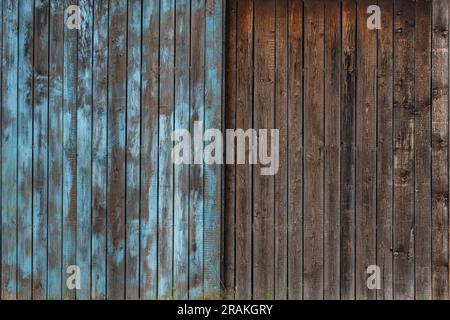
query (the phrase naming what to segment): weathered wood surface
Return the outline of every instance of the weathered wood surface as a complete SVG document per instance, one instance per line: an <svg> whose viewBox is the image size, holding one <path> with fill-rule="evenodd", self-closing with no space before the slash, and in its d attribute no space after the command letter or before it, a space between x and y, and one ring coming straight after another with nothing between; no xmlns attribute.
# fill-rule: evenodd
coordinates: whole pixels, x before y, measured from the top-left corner
<svg viewBox="0 0 450 320"><path fill-rule="evenodd" d="M222 129L223 85L222 29L225 5L222 0L110 0L57 0L13 1L0 1L1 106L1 299L181 299L216 298L220 296L222 192L221 166L187 165L175 166L171 160L172 132L176 127L188 129L199 119L206 127ZM80 287L77 291L67 287L67 268L73 265L80 267ZM72 4L79 5L81 17L80 30L70 28L65 24L73 12L65 10Z"/></svg>

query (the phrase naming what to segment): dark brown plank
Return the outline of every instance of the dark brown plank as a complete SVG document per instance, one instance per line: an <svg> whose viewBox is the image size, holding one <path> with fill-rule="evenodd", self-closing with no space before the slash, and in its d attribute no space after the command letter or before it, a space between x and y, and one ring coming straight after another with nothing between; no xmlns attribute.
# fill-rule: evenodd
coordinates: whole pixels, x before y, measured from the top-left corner
<svg viewBox="0 0 450 320"><path fill-rule="evenodd" d="M301 299L303 294L302 290L303 276L302 272L303 266L303 211L302 207L303 201L303 102L302 97L303 83L303 10L302 1L298 0L289 0L288 9L288 96L288 153L287 157L288 167L288 249L288 299Z"/></svg>
<svg viewBox="0 0 450 320"><path fill-rule="evenodd" d="M264 129L270 129L274 128L275 78L275 0L255 1L254 14L255 35L254 44L254 126L255 130ZM261 175L261 166L256 164L253 168L253 190L254 194L253 223L253 299L272 299L274 294L274 177Z"/></svg>
<svg viewBox="0 0 450 320"><path fill-rule="evenodd" d="M341 52L341 15L340 11L341 7L340 2L331 0L325 1L325 135L324 202L324 298L328 300L335 300L340 298L340 269L339 265L340 259L340 188L340 116Z"/></svg>
<svg viewBox="0 0 450 320"><path fill-rule="evenodd" d="M312 300L323 299L324 294L323 281L323 269L324 265L323 252L324 186L324 79L323 73L324 67L324 1L310 0L304 2L304 33L305 39L304 46L304 141L305 154L304 171L304 274L304 299Z"/></svg>

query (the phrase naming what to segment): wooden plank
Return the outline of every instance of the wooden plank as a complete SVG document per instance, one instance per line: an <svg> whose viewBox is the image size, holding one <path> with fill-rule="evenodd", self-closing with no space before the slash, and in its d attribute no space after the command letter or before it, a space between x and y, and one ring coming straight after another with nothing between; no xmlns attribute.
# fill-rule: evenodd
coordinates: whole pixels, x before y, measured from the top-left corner
<svg viewBox="0 0 450 320"><path fill-rule="evenodd" d="M141 119L142 123L141 130L141 154L146 156L141 156L141 210L140 265L140 298L145 299L155 299L157 295L157 248L158 190L158 133L159 61L159 1L144 0L142 4L142 89L142 111Z"/></svg>
<svg viewBox="0 0 450 320"><path fill-rule="evenodd" d="M63 194L62 198L63 206L63 257L62 266L64 275L67 276L66 271L69 266L76 264L76 232L77 210L77 139L77 85L78 81L77 54L77 30L64 27L64 72L63 76L64 94L63 100L64 104L63 109ZM63 291L62 295L64 299L75 299L75 290L69 290L66 285L62 286ZM69 0L65 0L64 8L68 8L73 3ZM64 21L66 22L71 13L66 11Z"/></svg>
<svg viewBox="0 0 450 320"><path fill-rule="evenodd" d="M92 47L93 35L92 31L93 23L93 0L79 0L80 14L82 18L78 32L78 67L77 100L77 224L76 262L81 271L80 282L80 288L76 292L76 298L85 300L90 298L91 280L91 217L92 195L92 165L91 161L92 153L91 145L92 133Z"/></svg>
<svg viewBox="0 0 450 320"><path fill-rule="evenodd" d="M448 194L449 190L448 169L448 143L449 139L448 128L448 105L449 99L448 95L449 85L449 57L448 53L449 45L448 31L449 19L448 1L434 0L432 12L433 29L432 40L432 123L432 191L431 189L432 204L432 298L437 300L444 299L448 299L449 295L448 290L448 268Z"/></svg>
<svg viewBox="0 0 450 320"><path fill-rule="evenodd" d="M240 208L236 212L236 252L235 299L252 299L252 293L252 203L253 199L252 184L252 167L247 160L246 164L241 164L236 166L236 208ZM240 0L238 3L237 26L237 78L236 80L237 102L236 127L245 130L252 128L253 124L252 120L253 116L253 67L254 63L253 58L253 42L254 2L251 0Z"/></svg>
<svg viewBox="0 0 450 320"><path fill-rule="evenodd" d="M62 120L63 98L63 82L64 54L64 42L63 38L64 32L64 5L63 1L55 1L50 3L50 20L49 77L49 151L48 160L49 169L48 202L48 291L48 299L57 300L61 299L62 289L62 230L61 226L62 222L62 144L63 125Z"/></svg>
<svg viewBox="0 0 450 320"><path fill-rule="evenodd" d="M107 299L123 299L125 295L125 182L125 173L126 107L126 76L127 10L127 3L123 1L109 1L110 10L109 17L109 47L108 80L108 191L107 208L108 212L107 227L107 241L108 245L107 256Z"/></svg>
<svg viewBox="0 0 450 320"><path fill-rule="evenodd" d="M220 164L205 165L204 174L204 257L204 298L209 299L217 299L220 295L221 230L222 210L222 169ZM222 46L223 29L222 25L223 9L223 2L220 0L206 0L205 7L205 120L205 130L212 129L222 130L222 90L223 86L222 59L223 55ZM207 161L207 157L205 152L205 161Z"/></svg>
<svg viewBox="0 0 450 320"><path fill-rule="evenodd" d="M189 228L189 166L185 164L175 165L174 172L174 261L174 299L188 299L188 278L189 244L188 234ZM189 130L190 90L189 86L190 38L190 33L186 30L190 30L190 2L186 0L176 0L175 17L176 24L175 37L175 49L176 53L175 62L176 67L175 72L175 130Z"/></svg>
<svg viewBox="0 0 450 320"><path fill-rule="evenodd" d="M304 174L304 271L304 298L309 300L323 299L323 269L324 265L323 256L323 239L324 199L323 189L324 165L324 79L323 75L324 65L324 1L304 1L304 35L305 39L304 58L304 79L305 83L304 100L304 145L305 151Z"/></svg>
<svg viewBox="0 0 450 320"><path fill-rule="evenodd" d="M141 125L140 121L141 99L141 14L141 1L134 0L128 2L128 23L127 46L127 74L126 145L126 222L125 232L126 236L125 242L126 246L125 258L126 272L125 278L126 286L126 299L133 299L135 300L139 298L139 265L140 253L139 249L140 207L139 197L140 174L140 131Z"/></svg>
<svg viewBox="0 0 450 320"><path fill-rule="evenodd" d="M92 299L106 299L106 265L107 259L106 252L107 248L106 244L107 194L107 127L108 79L108 2L104 1L94 1L93 42L93 102L92 115L93 119L92 136L92 246L91 295Z"/></svg>
<svg viewBox="0 0 450 320"><path fill-rule="evenodd" d="M17 236L17 298L23 300L29 300L32 296L32 225L33 170L32 168L33 140L33 82L34 78L33 74L34 38L33 25L34 7L30 5L28 0L19 0L19 51L18 64L19 68L18 81L19 92L18 93L18 144L20 148L18 155L18 214L17 227L19 231Z"/></svg>
<svg viewBox="0 0 450 320"><path fill-rule="evenodd" d="M288 1L286 0L276 1L276 36L275 69L276 74L275 79L275 99L274 120L275 124L274 128L279 130L279 170L275 177L275 192L274 190L275 216L275 249L275 270L274 299L285 300L287 297L287 232L288 170L287 164L288 140L287 83L287 74L288 70L287 65L287 45Z"/></svg>
<svg viewBox="0 0 450 320"><path fill-rule="evenodd" d="M431 91L431 33L432 29L431 12L432 6L430 1L420 1L416 3L415 14L416 14L415 47L415 116L414 120L415 130L414 134L415 148L415 215L414 219L415 227L415 298L421 300L428 300L432 298L431 287L432 280L431 275L431 208Z"/></svg>
<svg viewBox="0 0 450 320"><path fill-rule="evenodd" d="M367 267L376 264L376 124L377 115L376 102L376 91L377 75L376 71L377 57L377 31L368 29L366 19L357 19L357 73L356 122L357 133L356 140L356 299L376 299L376 290L370 290L367 285ZM370 1L358 2L357 17L366 17L367 6L372 5Z"/></svg>
<svg viewBox="0 0 450 320"><path fill-rule="evenodd" d="M235 299L235 275L236 271L235 264L236 231L235 233L236 213L237 209L236 204L236 165L227 165L225 169L224 182L225 186L224 193L224 224L223 228L224 238L224 242L223 283L224 289L222 294L225 299ZM237 20L238 0L232 0L227 2L226 7L226 52L225 105L225 129L236 129L237 103L237 87L236 83L237 77Z"/></svg>
<svg viewBox="0 0 450 320"><path fill-rule="evenodd" d="M381 289L377 291L377 299L384 300L389 300L393 298L393 273L392 232L393 202L393 86L393 49L394 3L390 0L384 0L379 2L381 13L382 26L378 33L378 130L377 179L377 264L380 268L381 272Z"/></svg>
<svg viewBox="0 0 450 320"><path fill-rule="evenodd" d="M340 156L340 97L341 91L340 87L341 79L341 28L340 11L341 7L340 2L329 0L325 2L325 83L325 130L324 201L324 298L328 300L337 300L340 296L340 181L340 164L337 160Z"/></svg>
<svg viewBox="0 0 450 320"><path fill-rule="evenodd" d="M203 245L203 229L204 221L203 214L204 204L203 200L204 190L204 173L203 164L196 164L190 167L189 214L189 299L201 299L203 296L203 274L204 268ZM196 121L200 122L204 122L204 77L205 57L204 53L205 43L205 17L204 12L205 0L196 0L191 2L191 47L190 100L190 132L194 133ZM201 154L202 150L198 150L195 146L192 150L194 154Z"/></svg>
<svg viewBox="0 0 450 320"><path fill-rule="evenodd" d="M356 1L352 0L344 0L342 4L342 81L341 139L342 141L341 154L341 241L340 245L341 259L341 299L350 300L355 298L355 206L355 146L356 132L355 128L356 122L356 13Z"/></svg>
<svg viewBox="0 0 450 320"><path fill-rule="evenodd" d="M174 52L175 4L174 0L162 0L160 10L160 73L159 136L159 180L158 209L158 298L163 299L171 298L173 293L173 180L173 165L171 161L171 154L172 144L171 137L174 124Z"/></svg>
<svg viewBox="0 0 450 320"><path fill-rule="evenodd" d="M3 7L2 26L3 35L2 56L2 79L1 112L1 212L1 296L2 300L12 300L17 298L17 215L18 211L17 194L18 189L17 174L18 142L17 138L18 114L18 77L18 2L6 0L2 2Z"/></svg>
<svg viewBox="0 0 450 320"><path fill-rule="evenodd" d="M33 171L33 265L33 299L41 300L47 298L47 241L48 173L48 92L49 68L48 64L49 48L49 1L43 0L35 0L35 15L34 19L35 39L34 62L35 60L34 76L34 102Z"/></svg>
<svg viewBox="0 0 450 320"><path fill-rule="evenodd" d="M254 130L266 129L271 130L274 126L275 80L275 0L261 2L257 0L254 4L254 23L255 27L254 50ZM261 166L256 164L253 168L253 190L255 197L253 203L253 230L254 234L253 241L253 299L273 299L274 293L274 190L274 177L261 175Z"/></svg>
<svg viewBox="0 0 450 320"><path fill-rule="evenodd" d="M289 150L288 155L288 249L288 299L302 299L303 269L303 159L303 100L302 98L303 88L303 6L301 0L289 0L288 9L288 95L288 146Z"/></svg>

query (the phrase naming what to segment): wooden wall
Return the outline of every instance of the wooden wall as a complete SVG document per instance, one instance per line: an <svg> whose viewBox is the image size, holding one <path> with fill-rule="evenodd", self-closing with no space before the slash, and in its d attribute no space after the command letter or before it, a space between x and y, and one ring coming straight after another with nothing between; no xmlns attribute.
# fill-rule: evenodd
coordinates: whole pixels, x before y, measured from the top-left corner
<svg viewBox="0 0 450 320"><path fill-rule="evenodd" d="M226 93L226 128L276 128L280 130L280 170L276 176L261 176L257 166L239 165L226 167L224 198L224 295L230 298L324 299L449 299L449 224L448 217L449 171L448 135L449 103L449 0L377 0L328 0L228 0L227 4ZM367 7L376 3L381 9L381 30L367 29ZM366 272L369 265L379 265L381 272L381 290L369 290L366 283L369 276Z"/></svg>
<svg viewBox="0 0 450 320"><path fill-rule="evenodd" d="M202 120L205 128L220 128L222 121L222 36L223 4L221 0L94 0L2 0L0 5L1 67L1 299L153 299L218 297L220 293L220 264L221 168L217 166L174 166L171 160L172 130L176 128L190 128L194 121ZM70 30L65 24L69 14L64 11L72 4L78 4L81 10L81 29ZM68 290L66 268L71 265L79 265L81 273L81 289Z"/></svg>

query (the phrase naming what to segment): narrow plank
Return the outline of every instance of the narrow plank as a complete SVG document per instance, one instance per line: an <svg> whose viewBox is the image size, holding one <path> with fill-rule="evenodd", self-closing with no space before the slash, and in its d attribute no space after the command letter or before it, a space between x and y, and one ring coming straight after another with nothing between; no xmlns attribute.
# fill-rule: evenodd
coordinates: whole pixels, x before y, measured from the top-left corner
<svg viewBox="0 0 450 320"><path fill-rule="evenodd" d="M77 85L78 81L77 52L78 34L77 30L64 27L64 72L63 76L64 94L63 100L64 104L63 109L63 194L62 198L63 206L63 254L62 269L65 279L67 276L66 271L69 266L76 265L76 232L77 210L77 123ZM66 285L63 285L63 299L75 299L75 290L68 289ZM73 3L69 0L65 0L64 8L67 8ZM64 21L66 22L71 13L65 11Z"/></svg>
<svg viewBox="0 0 450 320"><path fill-rule="evenodd" d="M56 1L50 3L50 20L49 77L49 154L48 165L49 165L48 208L48 299L57 300L61 300L62 288L62 229L61 227L62 221L62 136L63 125L62 121L63 113L63 82L64 54L64 42L63 38L64 32L64 4L62 0Z"/></svg>
<svg viewBox="0 0 450 320"><path fill-rule="evenodd" d="M171 137L174 124L174 54L175 0L162 0L160 10L160 68L159 73L160 77L159 132L159 183L158 206L158 299L165 299L171 298L173 293L173 179L173 165L171 159L171 149L172 144Z"/></svg>
<svg viewBox="0 0 450 320"><path fill-rule="evenodd" d="M79 0L80 14L82 18L78 32L78 67L77 100L77 210L76 237L77 241L76 246L76 261L81 273L80 280L80 288L76 293L76 298L83 300L90 299L91 280L91 233L92 179L92 161L91 163L92 153L91 143L92 135L92 75L93 69L92 65L93 17L93 0Z"/></svg>
<svg viewBox="0 0 450 320"><path fill-rule="evenodd" d="M93 42L93 96L92 115L93 119L92 136L92 243L91 296L93 300L106 299L106 265L107 259L106 252L107 248L106 244L107 194L107 126L108 82L108 1L94 1Z"/></svg>
<svg viewBox="0 0 450 320"><path fill-rule="evenodd" d="M4 300L12 300L17 298L17 216L18 211L17 196L18 187L17 178L17 172L18 142L17 138L18 112L18 78L18 2L6 0L2 2L3 7L2 26L3 35L2 58L1 135L1 234L1 298Z"/></svg>
<svg viewBox="0 0 450 320"><path fill-rule="evenodd" d="M34 7L30 5L28 0L19 0L19 51L18 64L19 68L18 81L19 90L18 95L18 144L20 148L18 155L18 214L17 227L19 231L17 241L17 298L23 300L30 300L32 296L32 223L33 171L32 167L33 139L33 74L34 38L33 25Z"/></svg>
<svg viewBox="0 0 450 320"><path fill-rule="evenodd" d="M377 117L376 102L376 90L377 76L376 72L377 60L377 31L368 29L366 19L357 19L357 76L356 119L357 134L356 139L356 299L376 299L376 290L369 290L367 283L367 267L376 264L376 138L376 121ZM357 4L357 17L366 17L367 6L371 5L371 1L362 1Z"/></svg>
<svg viewBox="0 0 450 320"><path fill-rule="evenodd" d="M355 169L356 153L355 146L356 132L355 128L356 122L356 13L356 0L344 0L342 4L342 97L341 124L341 188L341 240L340 244L341 260L341 299L348 300L355 299L355 199Z"/></svg>
<svg viewBox="0 0 450 320"><path fill-rule="evenodd" d="M222 294L225 299L235 299L235 272L237 271L235 267L235 259L236 235L235 228L237 207L236 206L236 165L227 165L225 169L224 184L225 184L224 195L224 224L223 228L224 238L224 254L223 277L223 283L224 289ZM237 77L237 20L238 0L232 0L227 2L226 7L226 57L225 104L226 112L224 113L226 129L236 129L237 103L237 87L236 83Z"/></svg>
<svg viewBox="0 0 450 320"><path fill-rule="evenodd" d="M189 166L185 164L175 165L174 172L174 269L174 299L188 299L188 281L189 241L188 237L189 225ZM190 90L189 86L190 38L190 2L186 0L176 0L175 17L176 24L175 37L175 49L176 53L175 62L176 67L175 72L175 130L189 130Z"/></svg>
<svg viewBox="0 0 450 320"><path fill-rule="evenodd" d="M274 177L261 175L261 165L254 165L253 170L253 190L255 197L253 203L253 280L253 299L273 299L274 295L274 213ZM254 130L269 129L274 128L275 76L275 1L271 0L262 2L258 1L254 2L255 27L254 50Z"/></svg>
<svg viewBox="0 0 450 320"><path fill-rule="evenodd" d="M431 33L432 29L431 12L432 6L430 1L420 1L416 3L415 14L416 14L415 47L415 119L415 130L414 134L415 148L415 215L414 219L415 227L415 298L421 300L428 300L432 298L432 294L431 285L432 281L431 274L431 263L432 259L431 252L431 180L431 97Z"/></svg>
<svg viewBox="0 0 450 320"><path fill-rule="evenodd" d="M35 63L34 74L34 102L33 171L33 264L33 299L41 300L47 298L47 243L48 173L48 94L49 68L48 64L49 48L49 1L43 0L35 0L35 15L34 19L35 41L34 59Z"/></svg>
<svg viewBox="0 0 450 320"><path fill-rule="evenodd" d="M207 299L218 299L220 296L221 240L222 202L222 168L220 164L214 164L210 165L205 165L204 182L204 259L206 263L204 265L204 297ZM205 9L205 126L205 130L212 129L222 130L222 103L223 99L222 95L223 81L222 63L223 55L222 44L223 30L222 21L224 13L224 6L222 0L206 0Z"/></svg>
<svg viewBox="0 0 450 320"><path fill-rule="evenodd" d="M139 265L140 253L139 249L140 227L140 196L139 192L140 178L140 132L141 124L140 122L141 112L141 32L142 12L141 14L141 0L128 1L128 23L127 46L127 77L126 142L126 225L125 229L126 239L125 267L126 271L125 279L126 285L126 299L133 299L135 300L139 298Z"/></svg>
<svg viewBox="0 0 450 320"><path fill-rule="evenodd" d="M125 160L126 120L126 73L127 15L127 3L123 1L109 1L110 10L109 17L109 52L108 75L108 190L107 209L108 213L107 226L107 241L108 245L107 256L107 299L123 299L125 295L125 190Z"/></svg>
<svg viewBox="0 0 450 320"><path fill-rule="evenodd" d="M432 39L432 112L432 146L431 150L432 158L432 188L431 192L432 202L432 279L432 298L437 300L448 299L449 295L448 290L448 197L449 188L448 171L448 141L449 137L448 132L448 105L449 99L448 95L449 85L449 57L448 53L449 43L448 33L449 17L448 1L434 0L432 11L433 30Z"/></svg>
<svg viewBox="0 0 450 320"><path fill-rule="evenodd" d="M303 205L303 100L302 98L303 88L303 6L301 0L289 0L288 9L288 95L288 149L288 231L288 299L301 299L303 295L302 289L303 279Z"/></svg>
<svg viewBox="0 0 450 320"><path fill-rule="evenodd" d="M304 173L304 271L304 298L310 300L323 299L324 294L323 287L323 270L324 265L323 256L323 239L324 199L323 189L324 163L324 79L323 75L324 65L324 1L304 1L304 35L305 39L304 58L304 79L305 83L304 100L304 146L305 150Z"/></svg>
<svg viewBox="0 0 450 320"><path fill-rule="evenodd" d="M392 228L393 206L393 90L393 34L394 3L390 0L384 0L379 2L381 13L382 26L378 33L378 131L377 178L377 264L380 268L381 272L381 289L377 291L377 299L384 300L389 300L393 298L393 277Z"/></svg>
<svg viewBox="0 0 450 320"><path fill-rule="evenodd" d="M247 162L236 166L236 209L236 226L236 254L235 299L252 299L252 203L253 199L252 186L252 166L247 159ZM254 0L240 0L238 3L237 26L237 72L236 86L237 96L237 102L236 127L245 130L253 128L253 86L252 82L253 78L253 40L254 32L253 28L254 16Z"/></svg>
<svg viewBox="0 0 450 320"><path fill-rule="evenodd" d="M203 199L204 191L204 169L202 161L190 167L189 214L189 299L201 299L203 296L203 275L204 267L203 244L203 231L204 219L203 215L204 203ZM205 43L205 0L193 0L191 3L191 32L190 61L191 65L190 80L190 129L191 135L195 130L195 122L204 122L204 107L205 103L204 98L205 93L204 88L204 75L205 57L204 53ZM202 150L198 150L194 144L193 154L201 154Z"/></svg>
<svg viewBox="0 0 450 320"><path fill-rule="evenodd" d="M329 0L325 2L325 97L325 140L324 191L324 298L328 300L339 300L340 292L340 177L340 163L338 160L340 157L340 97L341 92L340 88L341 78L341 28L340 11L341 7L340 2Z"/></svg>
<svg viewBox="0 0 450 320"><path fill-rule="evenodd" d="M288 124L287 99L287 75L288 71L287 64L287 46L288 0L276 1L276 50L275 55L276 59L275 66L276 70L275 85L275 101L274 118L275 124L274 128L279 130L279 170L275 177L275 192L274 190L275 216L275 262L275 270L274 299L285 300L287 297L287 228L288 175L287 159L288 145L288 135L287 128Z"/></svg>
<svg viewBox="0 0 450 320"><path fill-rule="evenodd" d="M155 299L157 295L157 248L158 188L158 128L159 64L159 1L144 0L142 4L142 86L141 90L142 96L141 119L142 123L141 130L141 154L146 156L141 157L141 212L140 221L141 225L140 242L140 298L145 299Z"/></svg>
<svg viewBox="0 0 450 320"><path fill-rule="evenodd" d="M393 262L394 297L396 299L414 299L414 293L414 94L414 53L410 48L414 47L414 37L415 9L411 0L395 1L394 8L395 15L394 22L395 26L394 45L394 153L394 216L393 220L394 232L394 258Z"/></svg>

